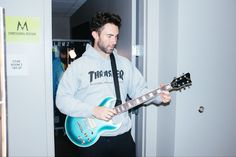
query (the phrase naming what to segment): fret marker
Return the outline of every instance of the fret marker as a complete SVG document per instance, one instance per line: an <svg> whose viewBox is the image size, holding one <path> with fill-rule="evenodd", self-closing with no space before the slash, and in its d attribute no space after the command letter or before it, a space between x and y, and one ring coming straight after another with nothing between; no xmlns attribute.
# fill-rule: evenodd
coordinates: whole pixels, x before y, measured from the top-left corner
<svg viewBox="0 0 236 157"><path fill-rule="evenodd" d="M157 89L157 93L160 94L161 93L161 89Z"/></svg>
<svg viewBox="0 0 236 157"><path fill-rule="evenodd" d="M128 107L131 108L132 107L131 103L127 103Z"/></svg>
<svg viewBox="0 0 236 157"><path fill-rule="evenodd" d="M153 97L153 93L149 93L149 97Z"/></svg>
<svg viewBox="0 0 236 157"><path fill-rule="evenodd" d="M145 101L146 101L146 97L144 96L142 96L142 100Z"/></svg>
<svg viewBox="0 0 236 157"><path fill-rule="evenodd" d="M124 111L125 110L124 106L121 106L121 110Z"/></svg>
<svg viewBox="0 0 236 157"><path fill-rule="evenodd" d="M117 113L121 112L120 111L119 107L117 108L115 109L117 109Z"/></svg>

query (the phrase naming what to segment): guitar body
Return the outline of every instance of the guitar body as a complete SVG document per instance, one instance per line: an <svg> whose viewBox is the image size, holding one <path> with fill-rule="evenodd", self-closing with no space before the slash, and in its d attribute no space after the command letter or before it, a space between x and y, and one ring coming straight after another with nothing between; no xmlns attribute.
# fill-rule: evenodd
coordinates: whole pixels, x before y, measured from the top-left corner
<svg viewBox="0 0 236 157"><path fill-rule="evenodd" d="M121 125L121 123L119 124L114 124L111 120L107 122L107 121L100 120L95 118L89 118L73 117L67 116L65 120L65 130L68 137L74 144L80 147L88 147L94 144L99 138L102 133L109 131L114 131L118 129ZM102 101L99 106L105 106L111 108L112 105L114 102L116 100L110 97L108 97Z"/></svg>

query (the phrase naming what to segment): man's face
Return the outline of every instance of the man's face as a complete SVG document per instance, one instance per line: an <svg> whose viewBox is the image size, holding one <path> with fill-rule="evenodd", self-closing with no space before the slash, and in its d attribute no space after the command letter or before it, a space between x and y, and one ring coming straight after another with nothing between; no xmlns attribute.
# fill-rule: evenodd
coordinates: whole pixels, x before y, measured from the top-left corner
<svg viewBox="0 0 236 157"><path fill-rule="evenodd" d="M95 39L95 43L94 47L100 51L105 52L103 53L109 54L113 52L113 50L116 46L118 38L119 32L119 30L117 26L113 24L108 23L104 25L99 32L96 32L96 34L94 38Z"/></svg>

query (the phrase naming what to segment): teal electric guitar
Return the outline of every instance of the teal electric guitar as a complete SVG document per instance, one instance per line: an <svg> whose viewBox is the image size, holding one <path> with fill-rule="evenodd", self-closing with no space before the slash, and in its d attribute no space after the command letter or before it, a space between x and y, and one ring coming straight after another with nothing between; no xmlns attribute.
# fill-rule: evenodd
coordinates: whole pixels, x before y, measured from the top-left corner
<svg viewBox="0 0 236 157"><path fill-rule="evenodd" d="M94 144L99 138L102 133L110 131L114 131L118 130L121 125L121 123L117 124L113 123L112 120L108 121L105 121L90 117L90 118L73 117L67 116L65 122L65 128L66 134L71 141L76 145L80 147L88 147ZM132 108L144 103L154 98L162 92L162 90L166 90L171 91L176 90L180 90L191 85L192 83L190 76L190 73L186 73L179 77L174 79L170 84L168 84L161 88L152 91L144 95L132 100L128 101L125 103L117 106L113 108L117 113L118 114L120 114L127 111ZM115 102L116 101L115 99L111 97L107 97L98 105L101 106L105 106L111 108Z"/></svg>

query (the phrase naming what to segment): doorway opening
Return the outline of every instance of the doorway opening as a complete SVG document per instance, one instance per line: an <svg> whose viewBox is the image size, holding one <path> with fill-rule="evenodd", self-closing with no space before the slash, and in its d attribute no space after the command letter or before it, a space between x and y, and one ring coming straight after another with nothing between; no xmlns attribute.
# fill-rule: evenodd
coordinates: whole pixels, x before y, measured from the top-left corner
<svg viewBox="0 0 236 157"><path fill-rule="evenodd" d="M124 56L131 60L132 60L132 46L133 42L132 31L132 8L133 2L138 0L127 1L125 0L105 0L101 1L85 0L69 0L71 1L63 0L53 0L52 6L53 10L53 14L52 18L53 24L52 31L52 35L55 47L53 47L54 51L57 51L56 56L59 56L59 49L55 42L56 40L57 44L61 41L65 44L69 42L76 42L81 41L89 42L91 41L91 37L89 29L89 22L91 18L96 12L101 11L105 11L112 12L116 13L120 15L122 19L122 26L120 32L120 38L117 47L119 54ZM55 131L55 152L56 156L68 156L68 154L75 154L76 157L77 149L78 147L73 144L66 136L63 128L64 126L64 120L65 116L63 115L61 122L59 116L59 130L56 134L56 128ZM70 4L72 8L66 11L62 11L64 6L68 5ZM58 122L58 117L54 117L54 122ZM83 52L84 48L83 49L78 55L79 56ZM70 45L68 49L72 49ZM54 107L55 111L56 113L56 107ZM77 8L74 7L77 6ZM132 132L135 133L135 131Z"/></svg>

